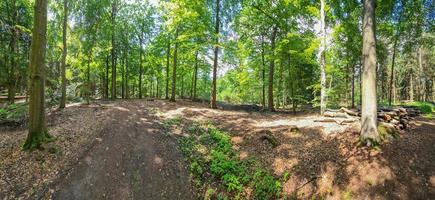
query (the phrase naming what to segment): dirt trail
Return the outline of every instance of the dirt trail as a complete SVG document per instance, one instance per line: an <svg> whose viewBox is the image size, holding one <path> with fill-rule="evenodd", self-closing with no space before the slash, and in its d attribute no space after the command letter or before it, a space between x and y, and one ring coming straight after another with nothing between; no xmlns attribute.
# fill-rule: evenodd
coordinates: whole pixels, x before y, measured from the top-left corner
<svg viewBox="0 0 435 200"><path fill-rule="evenodd" d="M144 104L130 101L129 103L118 102L112 107L116 110L110 116L109 122L102 131L102 138L98 138L98 143L88 151L68 175L57 183L52 198L65 200L72 199L194 199L195 193L190 185L188 174L182 159L182 155L177 149L174 139L162 133L162 126L156 117L151 116Z"/></svg>

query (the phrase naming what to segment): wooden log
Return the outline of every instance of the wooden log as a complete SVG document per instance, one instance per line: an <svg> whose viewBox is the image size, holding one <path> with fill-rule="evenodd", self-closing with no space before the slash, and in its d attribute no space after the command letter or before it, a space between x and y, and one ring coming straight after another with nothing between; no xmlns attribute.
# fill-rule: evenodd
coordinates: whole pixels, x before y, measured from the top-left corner
<svg viewBox="0 0 435 200"><path fill-rule="evenodd" d="M349 115L354 116L358 116L361 114L356 111L354 111L343 107L339 110L341 111L348 114Z"/></svg>
<svg viewBox="0 0 435 200"><path fill-rule="evenodd" d="M324 116L327 117L331 117L344 118L348 118L349 116L347 113L335 112L328 111L324 113Z"/></svg>

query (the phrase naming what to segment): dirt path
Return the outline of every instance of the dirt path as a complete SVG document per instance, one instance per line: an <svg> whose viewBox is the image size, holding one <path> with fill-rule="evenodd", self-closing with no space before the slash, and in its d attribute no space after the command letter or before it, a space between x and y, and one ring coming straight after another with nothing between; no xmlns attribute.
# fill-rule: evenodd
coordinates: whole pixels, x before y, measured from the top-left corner
<svg viewBox="0 0 435 200"><path fill-rule="evenodd" d="M103 130L102 137L98 139L99 143L90 149L64 179L60 180L54 191L53 198L65 200L70 199L194 199L194 193L190 186L188 174L182 159L182 155L178 151L174 139L162 133L162 126L156 117L151 116L144 104L130 101L129 103L117 102L114 106L115 112L109 115L109 121Z"/></svg>

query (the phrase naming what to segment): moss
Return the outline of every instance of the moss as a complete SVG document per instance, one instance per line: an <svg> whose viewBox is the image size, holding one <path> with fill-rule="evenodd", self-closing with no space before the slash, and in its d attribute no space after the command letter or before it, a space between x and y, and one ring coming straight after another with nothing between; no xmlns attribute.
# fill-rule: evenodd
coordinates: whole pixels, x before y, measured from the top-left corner
<svg viewBox="0 0 435 200"><path fill-rule="evenodd" d="M39 133L38 132L34 132L30 133L22 147L23 150L27 150L31 151L35 149L40 149L42 144L51 142L55 140L55 137L51 136L48 132L47 130L46 130Z"/></svg>

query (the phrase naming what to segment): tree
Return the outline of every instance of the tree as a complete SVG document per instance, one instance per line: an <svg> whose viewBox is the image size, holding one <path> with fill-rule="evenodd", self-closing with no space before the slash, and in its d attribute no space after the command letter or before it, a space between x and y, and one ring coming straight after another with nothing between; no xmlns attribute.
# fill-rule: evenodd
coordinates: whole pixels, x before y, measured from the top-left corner
<svg viewBox="0 0 435 200"><path fill-rule="evenodd" d="M176 40L178 40L179 29L177 27L175 31L174 41L175 45L174 46L173 65L172 80L172 91L170 101L175 102L176 88L177 70L177 59L178 43L180 43Z"/></svg>
<svg viewBox="0 0 435 200"><path fill-rule="evenodd" d="M34 9L35 13L34 20L34 27L32 33L32 39L30 59L30 86L29 119L29 130L27 138L23 146L23 149L30 150L37 148L43 143L51 140L52 138L47 131L45 117L45 96L44 92L45 70L46 39L47 23L47 0L36 0Z"/></svg>
<svg viewBox="0 0 435 200"><path fill-rule="evenodd" d="M275 57L275 47L276 37L278 29L279 28L275 25L273 28L271 36L271 58L269 70L269 75L268 94L268 107L269 111L274 111L274 103L273 98L274 100L273 91L274 77Z"/></svg>
<svg viewBox="0 0 435 200"><path fill-rule="evenodd" d="M63 29L62 40L62 44L63 48L62 49L61 78L61 95L59 108L65 108L66 100L66 67L67 47L67 38L68 10L68 0L64 0L63 3L64 11L63 22L63 26L62 31Z"/></svg>
<svg viewBox="0 0 435 200"><path fill-rule="evenodd" d="M116 79L117 69L116 67L117 63L116 44L115 34L116 30L116 17L118 9L118 0L113 0L112 5L111 15L112 29L112 33L111 46L112 72L112 92L111 97L112 99L116 99Z"/></svg>
<svg viewBox="0 0 435 200"><path fill-rule="evenodd" d="M361 140L369 146L376 144L380 142L379 134L377 128L377 111L376 88L376 48L375 27L376 23L375 18L375 0L363 0L363 4L364 8L363 13L363 21L362 25L363 29L363 57L362 92L361 125Z"/></svg>
<svg viewBox="0 0 435 200"><path fill-rule="evenodd" d="M320 15L321 39L320 50L319 55L320 53L320 67L321 79L320 77L321 95L320 102L321 114L325 113L326 107L326 79L325 66L326 62L325 60L326 40L326 36L325 15L325 0L320 0L321 4Z"/></svg>
<svg viewBox="0 0 435 200"><path fill-rule="evenodd" d="M212 83L211 102L211 108L215 109L217 108L216 101L216 86L217 72L218 64L219 44L219 32L220 20L219 16L220 8L220 0L216 0L216 6L215 29L216 45L215 43L214 54L213 73Z"/></svg>

